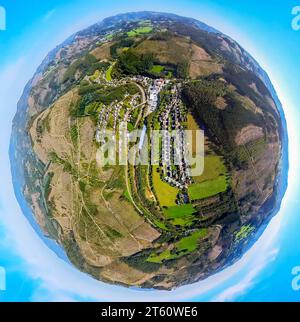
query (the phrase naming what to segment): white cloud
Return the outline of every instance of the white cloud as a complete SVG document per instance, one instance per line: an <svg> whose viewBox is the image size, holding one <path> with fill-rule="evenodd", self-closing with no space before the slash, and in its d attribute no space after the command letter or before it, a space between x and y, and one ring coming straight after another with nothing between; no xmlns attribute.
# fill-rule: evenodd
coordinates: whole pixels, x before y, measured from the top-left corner
<svg viewBox="0 0 300 322"><path fill-rule="evenodd" d="M248 268L248 273L236 284L227 288L213 299L212 301L221 302L229 301L233 301L237 297L245 294L247 290L254 286L256 279L266 266L271 264L276 258L278 253L279 253L279 249L273 249L268 253L262 252L263 255L261 259L257 259L254 266L252 262L252 266Z"/></svg>

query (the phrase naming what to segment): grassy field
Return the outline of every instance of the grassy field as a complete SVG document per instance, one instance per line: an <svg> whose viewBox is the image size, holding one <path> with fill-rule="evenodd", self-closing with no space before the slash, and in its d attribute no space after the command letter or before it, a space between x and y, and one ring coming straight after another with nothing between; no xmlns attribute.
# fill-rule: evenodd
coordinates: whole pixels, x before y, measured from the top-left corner
<svg viewBox="0 0 300 322"><path fill-rule="evenodd" d="M170 251L171 250L166 250L161 253L162 254L157 255L153 254L148 257L147 262L154 263L161 263L166 260L170 260L173 259L172 255Z"/></svg>
<svg viewBox="0 0 300 322"><path fill-rule="evenodd" d="M198 211L190 204L186 205L176 206L165 209L164 208L164 213L167 219L172 221L170 222L175 226L189 226L193 224L193 220L196 218L192 215Z"/></svg>
<svg viewBox="0 0 300 322"><path fill-rule="evenodd" d="M186 204L188 205L177 206L171 207L164 210L164 212L167 218L178 218L187 216L191 215L196 212L196 211L191 204Z"/></svg>
<svg viewBox="0 0 300 322"><path fill-rule="evenodd" d="M206 144L205 152L204 165L204 169L203 173L199 176L193 177L194 183L189 187L188 192L191 200L197 200L207 198L222 192L226 191L228 185L227 180L227 170L222 157L213 153L213 152ZM199 130L199 126L193 116L189 113L187 120L188 129L194 131ZM195 153L195 147L193 143L193 153Z"/></svg>
<svg viewBox="0 0 300 322"><path fill-rule="evenodd" d="M100 75L100 71L98 70L96 70L94 74L90 77L90 80L94 82L98 79Z"/></svg>
<svg viewBox="0 0 300 322"><path fill-rule="evenodd" d="M188 114L187 119L187 129L191 131L193 131L192 138L193 145L192 148L192 153L195 154L196 154L197 150L196 149L196 131L200 130L200 128L193 116L190 114Z"/></svg>
<svg viewBox="0 0 300 322"><path fill-rule="evenodd" d="M213 180L217 178L222 175L226 175L227 171L225 166L221 157L216 155L206 155L204 161L204 170L202 174L202 175L193 178L196 183L201 183L209 180Z"/></svg>
<svg viewBox="0 0 300 322"><path fill-rule="evenodd" d="M175 200L176 200L179 190L162 181L160 177L160 174L156 171L158 167L153 167L153 174L152 176L153 180L153 184L156 195L161 206L165 206L169 207L176 206Z"/></svg>
<svg viewBox="0 0 300 322"><path fill-rule="evenodd" d="M198 130L200 129L196 121L192 115L190 114L188 114L187 119L188 124L187 125L189 130Z"/></svg>
<svg viewBox="0 0 300 322"><path fill-rule="evenodd" d="M112 40L113 39L113 35L111 34L109 35L108 35L104 38L107 40Z"/></svg>
<svg viewBox="0 0 300 322"><path fill-rule="evenodd" d="M181 239L176 245L176 248L181 252L192 252L196 250L197 248L199 239L206 237L207 233L207 229L201 229L196 231L189 236Z"/></svg>
<svg viewBox="0 0 300 322"><path fill-rule="evenodd" d="M175 248L172 250L166 250L159 254L154 254L156 253L151 254L147 260L148 262L157 263L161 263L164 261L175 259L179 258L189 253L191 253L197 249L199 244L200 239L202 239L206 237L207 233L207 229L201 229L194 232L189 236L185 237L180 240L175 244Z"/></svg>
<svg viewBox="0 0 300 322"><path fill-rule="evenodd" d="M136 36L150 33L153 29L154 28L147 26L143 26L145 27L140 27L136 29L130 31L126 34L130 37L134 37Z"/></svg>
<svg viewBox="0 0 300 322"><path fill-rule="evenodd" d="M219 176L218 178L211 180L205 181L201 183L196 183L191 185L188 189L189 196L191 200L198 200L210 197L222 192L226 191L228 184L227 185L227 180L225 176Z"/></svg>
<svg viewBox="0 0 300 322"><path fill-rule="evenodd" d="M157 74L159 74L164 71L164 66L159 65L155 65L151 68L150 72Z"/></svg>
<svg viewBox="0 0 300 322"><path fill-rule="evenodd" d="M114 65L112 64L109 68L106 73L106 79L107 81L111 81L112 80L112 76L111 76Z"/></svg>

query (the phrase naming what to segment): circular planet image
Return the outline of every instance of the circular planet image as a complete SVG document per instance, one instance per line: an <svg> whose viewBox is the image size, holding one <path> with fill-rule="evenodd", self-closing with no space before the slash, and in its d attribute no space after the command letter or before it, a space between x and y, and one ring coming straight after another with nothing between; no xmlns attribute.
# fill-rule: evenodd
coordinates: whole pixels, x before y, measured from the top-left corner
<svg viewBox="0 0 300 322"><path fill-rule="evenodd" d="M169 290L204 279L236 262L253 244L279 209L286 188L287 176L282 167L287 161L287 134L283 110L268 76L252 56L231 38L197 20L166 13L138 12L111 17L75 34L48 54L25 89L14 118L11 142L11 163L16 196L27 218L49 246L80 270L103 282L130 287ZM189 155L200 162L195 168L188 160ZM153 133L159 133L157 141L153 139ZM127 144L125 150L120 149L123 143Z"/></svg>

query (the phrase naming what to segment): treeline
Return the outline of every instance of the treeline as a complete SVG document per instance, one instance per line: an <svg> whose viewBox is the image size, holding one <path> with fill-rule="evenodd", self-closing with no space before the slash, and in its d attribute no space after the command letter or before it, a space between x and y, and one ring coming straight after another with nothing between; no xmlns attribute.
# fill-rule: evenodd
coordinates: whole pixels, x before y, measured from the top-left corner
<svg viewBox="0 0 300 322"><path fill-rule="evenodd" d="M151 40L163 41L167 41L171 39L174 35L174 33L171 33L171 32L167 30L168 31L164 31L158 32L152 36L151 35Z"/></svg>
<svg viewBox="0 0 300 322"><path fill-rule="evenodd" d="M152 249L148 249L141 252L131 256L127 257L123 257L122 260L124 262L130 266L139 270L146 273L150 273L157 272L161 266L161 264L157 263L148 262L147 260L152 252Z"/></svg>
<svg viewBox="0 0 300 322"><path fill-rule="evenodd" d="M131 49L130 49L125 52L124 52L120 55L114 69L113 74L116 77L120 77L124 75L126 76L131 75L142 75L144 74L152 68L154 64L154 59L153 55L149 54L146 54L140 55L136 53Z"/></svg>
<svg viewBox="0 0 300 322"><path fill-rule="evenodd" d="M135 42L133 39L128 38L124 38L114 44L110 47L110 53L112 57L113 58L117 58L118 54L118 49L127 48L129 48L133 46Z"/></svg>
<svg viewBox="0 0 300 322"><path fill-rule="evenodd" d="M189 68L190 66L188 61L182 61L184 62L180 62L177 66L176 71L176 76L181 79L186 79L189 75Z"/></svg>
<svg viewBox="0 0 300 322"><path fill-rule="evenodd" d="M204 106L214 105L218 97L222 96L223 97L226 93L226 85L222 82L217 80L213 81L205 80L198 80L200 81L191 82L187 84L184 88L184 92L185 96L189 99L192 104L197 106L200 105L206 105Z"/></svg>
<svg viewBox="0 0 300 322"><path fill-rule="evenodd" d="M251 111L243 107L239 101L235 99L234 94L226 90L226 85L220 81L215 81L199 80L201 81L192 82L186 85L183 90L183 97L187 105L196 117L204 126L210 138L223 148L230 154L235 146L235 136L242 128L251 123L258 126L263 126L263 121L262 116L258 115ZM216 108L216 99L221 96L225 98L227 103L227 108L223 110Z"/></svg>
<svg viewBox="0 0 300 322"><path fill-rule="evenodd" d="M138 75L142 75L147 76L152 78L163 77L174 74L178 78L185 79L188 77L189 69L189 65L188 61L183 61L177 65L171 64L163 64L163 70L157 73L151 69L156 65L154 64L161 64L151 53L143 54L139 54L134 51L134 49L130 49L125 52L119 55L118 60L114 68L113 73L113 77L119 78L123 76Z"/></svg>
<svg viewBox="0 0 300 322"><path fill-rule="evenodd" d="M279 127L281 123L278 115L273 108L269 102L266 98L268 95L271 101L272 97L269 91L261 79L260 79L253 73L249 71L244 70L238 66L232 64L226 63L224 70L224 76L227 81L235 86L237 90L241 95L249 97L253 102L265 112L269 112L275 119L277 123L277 127ZM255 88L251 88L254 84Z"/></svg>
<svg viewBox="0 0 300 322"><path fill-rule="evenodd" d="M63 77L63 83L70 82L74 82L82 79L86 75L90 76L94 74L96 70L106 70L109 65L108 63L104 62L99 62L96 57L90 54L86 54L85 56L79 59L70 65Z"/></svg>
<svg viewBox="0 0 300 322"><path fill-rule="evenodd" d="M87 116L95 114L100 103L101 104L109 105L116 101L122 101L127 93L131 95L138 93L138 88L133 84L127 84L115 87L110 87L104 88L98 84L94 84L92 85L81 85L79 88L79 93L81 97L73 107L71 110L71 115L75 117Z"/></svg>

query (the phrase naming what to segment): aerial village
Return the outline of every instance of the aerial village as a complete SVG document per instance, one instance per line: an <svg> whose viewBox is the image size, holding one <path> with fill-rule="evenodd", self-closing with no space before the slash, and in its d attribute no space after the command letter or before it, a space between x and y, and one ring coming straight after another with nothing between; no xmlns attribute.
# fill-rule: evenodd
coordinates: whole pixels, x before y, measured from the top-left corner
<svg viewBox="0 0 300 322"><path fill-rule="evenodd" d="M168 184L181 190L188 187L191 182L190 169L186 158L188 145L186 141L185 133L183 123L185 120L185 115L182 101L180 97L180 89L181 85L179 82L161 78L155 79L143 76L135 76L122 78L121 80L109 79L103 75L99 75L95 82L99 83L105 81L108 86L113 87L122 86L128 84L134 84L139 88L139 92L132 95L126 93L122 101L115 101L108 105L103 105L99 113L95 138L99 145L106 143L106 132L108 129L116 133L121 122L133 124L132 128L128 129L128 137L131 130L136 129L138 124L142 124L141 134L139 138L138 151L143 148L146 137L148 126L146 121L147 117L153 113L158 113L159 127L162 134L159 166L163 173L162 178ZM160 110L160 94L167 87L170 94L170 101ZM137 115L134 120L133 115ZM185 201L188 202L187 197Z"/></svg>

